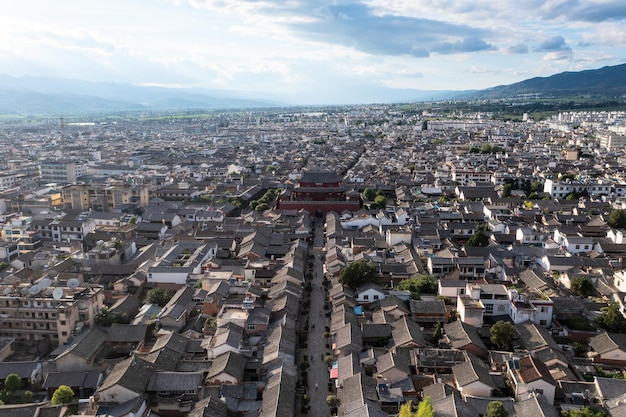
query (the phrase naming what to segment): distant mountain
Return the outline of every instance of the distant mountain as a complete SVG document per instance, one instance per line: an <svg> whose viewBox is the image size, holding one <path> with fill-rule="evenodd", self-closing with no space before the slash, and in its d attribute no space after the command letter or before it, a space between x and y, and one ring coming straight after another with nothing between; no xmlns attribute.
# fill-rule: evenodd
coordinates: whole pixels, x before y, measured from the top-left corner
<svg viewBox="0 0 626 417"><path fill-rule="evenodd" d="M588 95L608 97L626 96L626 63L615 66L607 66L599 69L587 70L576 72L563 72L547 77L536 77L512 84L493 87L470 94L461 96L467 98L481 99L492 98L501 98L535 94L543 96L549 95L559 97L577 95Z"/></svg>
<svg viewBox="0 0 626 417"><path fill-rule="evenodd" d="M225 109L258 108L273 107L285 104L268 100L247 99L237 92L215 92L209 90L156 87L147 87L118 83L93 82L43 77L14 77L0 74L0 114L29 115L33 114L96 113L140 110Z"/></svg>

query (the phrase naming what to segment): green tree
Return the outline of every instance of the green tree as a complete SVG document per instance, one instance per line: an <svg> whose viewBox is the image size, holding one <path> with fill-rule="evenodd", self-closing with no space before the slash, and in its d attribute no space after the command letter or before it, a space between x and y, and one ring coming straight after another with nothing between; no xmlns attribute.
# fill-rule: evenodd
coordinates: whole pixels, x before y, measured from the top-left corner
<svg viewBox="0 0 626 417"><path fill-rule="evenodd" d="M24 392L22 396L22 402L25 403L31 403L33 400L33 393L30 391L28 390Z"/></svg>
<svg viewBox="0 0 626 417"><path fill-rule="evenodd" d="M4 385L7 390L12 393L18 390L22 387L22 379L17 374L13 373L12 373L7 376L5 380Z"/></svg>
<svg viewBox="0 0 626 417"><path fill-rule="evenodd" d="M505 197L509 197L511 196L512 186L510 183L506 183L503 185L502 192L502 196Z"/></svg>
<svg viewBox="0 0 626 417"><path fill-rule="evenodd" d="M441 339L443 335L443 331L442 327L441 322L437 322L437 324L435 327L433 334L433 339L434 343L438 343L440 339Z"/></svg>
<svg viewBox="0 0 626 417"><path fill-rule="evenodd" d="M488 404L485 416L486 417L508 417L509 413L508 412L501 401L492 401Z"/></svg>
<svg viewBox="0 0 626 417"><path fill-rule="evenodd" d="M376 196L376 195L375 191L368 187L363 191L363 195L366 200L373 201Z"/></svg>
<svg viewBox="0 0 626 417"><path fill-rule="evenodd" d="M375 198L375 203L381 208L385 208L387 204L387 198L383 195L377 195Z"/></svg>
<svg viewBox="0 0 626 417"><path fill-rule="evenodd" d="M398 289L411 292L411 298L418 299L420 294L436 294L438 290L438 279L432 276L428 275L421 274L417 274L411 278L402 280L398 285Z"/></svg>
<svg viewBox="0 0 626 417"><path fill-rule="evenodd" d="M479 230L475 233L467 240L466 245L467 246L471 247L476 246L484 247L489 245L489 238L485 233L484 231L480 230Z"/></svg>
<svg viewBox="0 0 626 417"><path fill-rule="evenodd" d="M530 185L530 191L538 193L543 191L543 183L540 181L533 181Z"/></svg>
<svg viewBox="0 0 626 417"><path fill-rule="evenodd" d="M412 403L413 402L409 401L402 405L399 412L398 417L414 417L415 415L412 411Z"/></svg>
<svg viewBox="0 0 626 417"><path fill-rule="evenodd" d="M417 411L415 415L417 417L434 417L434 410L432 405L432 401L430 396L426 396L419 403Z"/></svg>
<svg viewBox="0 0 626 417"><path fill-rule="evenodd" d="M364 284L369 282L378 283L380 282L380 278L378 274L378 270L376 264L369 264L363 260L359 260L348 265L339 273L339 282L350 288L355 289Z"/></svg>
<svg viewBox="0 0 626 417"><path fill-rule="evenodd" d="M153 288L148 291L144 300L144 303L149 303L156 304L162 307L173 297L173 293L157 287L158 288Z"/></svg>
<svg viewBox="0 0 626 417"><path fill-rule="evenodd" d="M490 341L500 348L504 349L508 347L512 340L515 333L515 327L509 322L503 321L499 321L490 327Z"/></svg>
<svg viewBox="0 0 626 417"><path fill-rule="evenodd" d="M626 210L622 209L616 209L612 210L607 219L607 223L613 227L621 229L626 227Z"/></svg>
<svg viewBox="0 0 626 417"><path fill-rule="evenodd" d="M53 394L51 401L55 405L63 404L67 404L71 402L74 396L75 395L73 391L69 386L65 385L61 385Z"/></svg>
<svg viewBox="0 0 626 417"><path fill-rule="evenodd" d="M561 413L562 417L609 417L611 416L602 410L595 410L584 406L579 409L571 409L567 411L564 411Z"/></svg>
<svg viewBox="0 0 626 417"><path fill-rule="evenodd" d="M608 307L601 308L602 314L595 318L595 322L602 328L612 333L626 333L626 319L621 313L619 304L616 302L611 302Z"/></svg>
<svg viewBox="0 0 626 417"><path fill-rule="evenodd" d="M594 293L594 289L593 282L588 278L584 276L577 275L572 278L570 285L572 291L583 297L587 297Z"/></svg>

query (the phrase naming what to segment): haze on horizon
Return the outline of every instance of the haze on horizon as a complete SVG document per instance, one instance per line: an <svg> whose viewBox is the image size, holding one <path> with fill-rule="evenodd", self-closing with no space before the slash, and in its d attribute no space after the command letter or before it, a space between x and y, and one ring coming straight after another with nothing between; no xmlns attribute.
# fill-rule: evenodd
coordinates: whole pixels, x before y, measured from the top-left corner
<svg viewBox="0 0 626 417"><path fill-rule="evenodd" d="M480 89L564 71L578 71L626 62L626 4L621 0L474 0L354 0L350 1L332 0L61 0L6 0L0 15L0 72L15 76L29 75L174 87L192 87L239 92L246 97L273 99L302 104L360 103L387 100L391 89L441 90Z"/></svg>

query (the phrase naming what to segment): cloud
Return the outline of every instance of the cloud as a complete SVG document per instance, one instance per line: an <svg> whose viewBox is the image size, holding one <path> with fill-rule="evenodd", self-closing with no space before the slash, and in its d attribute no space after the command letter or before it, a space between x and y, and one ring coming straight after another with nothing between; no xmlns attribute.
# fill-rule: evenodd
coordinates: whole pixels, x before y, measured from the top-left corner
<svg viewBox="0 0 626 417"><path fill-rule="evenodd" d="M513 45L508 48L507 47L507 52L511 54L525 54L529 52L529 49L527 45L523 43L518 43L520 44Z"/></svg>
<svg viewBox="0 0 626 417"><path fill-rule="evenodd" d="M482 51L493 47L481 38L487 31L466 26L428 19L394 15L378 15L366 5L353 3L326 6L315 9L316 21L291 25L291 29L300 36L317 41L342 44L373 55L406 55L416 57L427 57L432 52L449 53Z"/></svg>
<svg viewBox="0 0 626 417"><path fill-rule="evenodd" d="M543 19L551 19L564 18L571 21L591 22L595 23L607 21L620 20L626 18L626 4L621 0L597 1L589 1L581 2L578 0L566 0L564 1L549 1L539 9L543 14Z"/></svg>
<svg viewBox="0 0 626 417"><path fill-rule="evenodd" d="M482 39L477 37L469 37L456 42L445 42L433 45L431 51L443 54L460 53L475 52L488 50L492 50L494 49L493 45L489 44Z"/></svg>
<svg viewBox="0 0 626 417"><path fill-rule="evenodd" d="M535 48L535 51L540 52L556 52L558 51L563 52L567 51L571 52L571 48L567 45L563 36L558 35L549 38L540 43L538 47Z"/></svg>

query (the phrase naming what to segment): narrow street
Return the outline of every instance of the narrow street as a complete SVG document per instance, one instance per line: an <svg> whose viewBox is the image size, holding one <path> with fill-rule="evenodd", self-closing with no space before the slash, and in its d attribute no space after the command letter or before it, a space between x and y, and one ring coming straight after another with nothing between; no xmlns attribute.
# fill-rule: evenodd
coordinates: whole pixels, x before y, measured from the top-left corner
<svg viewBox="0 0 626 417"><path fill-rule="evenodd" d="M329 374L329 369L323 358L330 349L326 348L326 342L323 335L330 320L325 316L324 306L326 295L326 290L323 286L323 250L324 242L323 219L317 219L315 226L314 246L310 252L314 257L314 261L309 322L310 322L308 344L308 351L311 366L308 371L310 404L310 417L327 417L329 413L329 408L326 401L326 397L331 394L328 390Z"/></svg>

